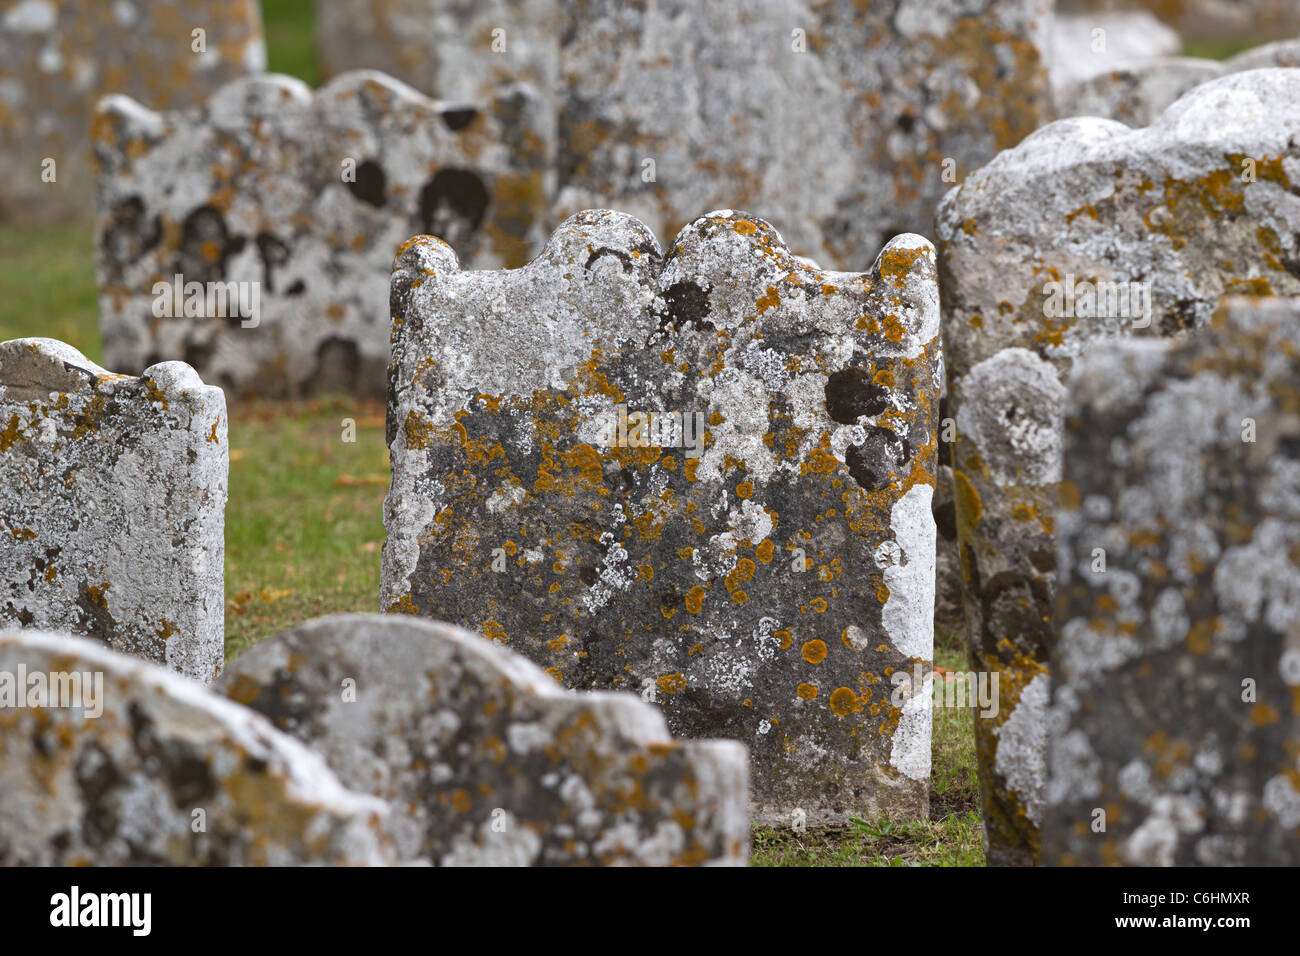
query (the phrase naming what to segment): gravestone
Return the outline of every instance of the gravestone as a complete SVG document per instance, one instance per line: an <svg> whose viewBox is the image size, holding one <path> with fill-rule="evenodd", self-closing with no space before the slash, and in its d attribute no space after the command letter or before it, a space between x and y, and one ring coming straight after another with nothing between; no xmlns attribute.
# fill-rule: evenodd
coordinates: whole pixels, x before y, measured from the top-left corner
<svg viewBox="0 0 1300 956"><path fill-rule="evenodd" d="M1065 371L1101 337L1130 333L1168 337L1206 325L1222 294L1300 294L1300 209L1291 190L1300 175L1300 147L1293 135L1300 121L1300 72L1277 69L1231 75L1195 88L1151 126L1136 131L1113 121L1083 117L1052 123L979 171L945 199L937 216L949 398L959 437L953 453L956 513L973 667L998 676L1001 702L997 715L975 721L990 863L1028 862L1037 850L1044 781L1043 742L1054 579L1053 534L1060 471Z"/></svg>
<svg viewBox="0 0 1300 956"><path fill-rule="evenodd" d="M1230 301L1207 331L1174 347L1148 341L1113 344L1077 365L1066 397L1065 468L1058 528L1060 615L1052 657L1053 689L1044 846L1045 862L1076 865L1298 865L1300 857L1300 299Z"/></svg>
<svg viewBox="0 0 1300 956"><path fill-rule="evenodd" d="M108 373L62 342L36 338L0 342L0 538L0 625L56 629L96 638L114 649L159 663L195 680L209 682L221 671L224 643L224 526L228 453L225 399L220 389L204 385L192 369L177 361L153 365L139 377Z"/></svg>
<svg viewBox="0 0 1300 956"><path fill-rule="evenodd" d="M823 272L794 257L768 223L726 210L703 216L683 230L666 256L642 222L598 209L573 216L558 228L541 256L519 271L464 272L445 243L419 238L398 258L393 277L394 348L387 423L393 479L386 506L381 608L452 621L525 653L569 687L633 690L661 706L674 736L738 738L753 752L753 814L761 822L842 821L855 814L917 818L926 815L930 738L929 698L921 689L932 655L935 535L930 507L934 486L939 365L938 304L931 245L915 234L894 238L866 274Z"/></svg>
<svg viewBox="0 0 1300 956"><path fill-rule="evenodd" d="M1070 92L1080 84L1123 66L1133 66L1179 53L1182 46L1179 34L1148 12L1140 10L1124 10L1115 12L1053 16L1050 25L1050 77L1059 116L1088 115L1073 108Z"/></svg>
<svg viewBox="0 0 1300 956"><path fill-rule="evenodd" d="M1106 72L1088 79L1067 91L1060 101L1062 116L1097 116L1118 121L1133 127L1147 126L1156 121L1166 108L1197 86L1231 72L1224 63L1212 60L1182 57L1161 57L1117 66Z"/></svg>
<svg viewBox="0 0 1300 956"><path fill-rule="evenodd" d="M1294 68L1300 65L1300 39L1262 45L1223 61L1174 57L1161 57L1122 64L1107 72L1093 77L1068 90L1062 99L1061 115L1094 115L1118 120L1132 126L1144 126L1154 122L1167 107L1196 86L1227 74L1267 68Z"/></svg>
<svg viewBox="0 0 1300 956"><path fill-rule="evenodd" d="M388 277L394 255L410 234L433 233L448 239L467 260L483 266L521 266L544 241L548 172L534 124L540 110L536 96L522 86L505 90L490 104L476 108L441 105L380 74L362 71L341 76L317 92L286 76L263 76L226 86L201 108L158 115L121 96L102 102L97 119L98 271L105 360L117 368L138 369L161 359L181 358L234 394L279 397L331 390L364 395L382 395L388 352Z"/></svg>
<svg viewBox="0 0 1300 956"><path fill-rule="evenodd" d="M266 69L259 3L249 0L0 0L0 155L5 156L5 176L0 181L0 220L90 219L92 209L91 116L96 100L105 93L124 93L160 110L194 105L220 86L237 78Z"/></svg>
<svg viewBox="0 0 1300 956"><path fill-rule="evenodd" d="M277 635L242 654L222 678L222 689L319 753L347 787L383 798L392 806L392 827L401 857L444 865L604 865L745 864L748 849L747 754L733 741L673 741L658 710L629 694L567 692L530 662L463 629L396 616L344 615L314 621Z"/></svg>
<svg viewBox="0 0 1300 956"><path fill-rule="evenodd" d="M257 715L174 673L70 635L28 629L0 631L0 866L54 866L384 864L392 861L391 840L384 835L386 805L343 788L319 757Z"/></svg>
<svg viewBox="0 0 1300 956"><path fill-rule="evenodd" d="M638 216L662 236L673 235L701 210L724 206L752 209L778 227L794 251L832 268L861 270L894 234L929 231L936 202L953 184L1050 118L1052 103L1042 52L1048 16L1042 5L1024 0L892 0L809 2L794 0L739 6L699 0L630 4L609 0L577 0L564 8L557 218L584 208L607 206Z"/></svg>

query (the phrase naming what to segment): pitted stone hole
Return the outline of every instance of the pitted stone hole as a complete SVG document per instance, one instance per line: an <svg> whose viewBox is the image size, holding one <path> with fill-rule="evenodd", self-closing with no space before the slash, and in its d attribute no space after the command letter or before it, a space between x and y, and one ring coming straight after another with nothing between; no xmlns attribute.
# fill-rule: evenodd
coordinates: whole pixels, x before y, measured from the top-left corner
<svg viewBox="0 0 1300 956"><path fill-rule="evenodd" d="M381 165L376 161L368 159L359 164L355 172L355 181L346 183L351 194L359 200L377 208L384 206L387 200L386 189L386 175Z"/></svg>
<svg viewBox="0 0 1300 956"><path fill-rule="evenodd" d="M471 238L479 230L485 217L489 201L489 194L481 178L469 170L450 168L439 170L420 192L418 216L422 233L435 236L455 247Z"/></svg>
<svg viewBox="0 0 1300 956"><path fill-rule="evenodd" d="M460 132L472 124L479 114L478 110L471 107L465 108L449 109L442 112L441 116L448 129L454 132Z"/></svg>

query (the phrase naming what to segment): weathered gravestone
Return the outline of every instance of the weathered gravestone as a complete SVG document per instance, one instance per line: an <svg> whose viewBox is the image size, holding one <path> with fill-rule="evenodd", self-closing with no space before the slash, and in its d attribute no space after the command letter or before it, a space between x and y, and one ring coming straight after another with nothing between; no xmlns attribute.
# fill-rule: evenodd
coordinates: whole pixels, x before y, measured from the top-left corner
<svg viewBox="0 0 1300 956"><path fill-rule="evenodd" d="M376 72L343 75L317 92L289 77L265 76L230 84L199 109L155 114L120 96L102 102L97 120L98 246L101 321L106 359L112 366L136 370L161 359L182 358L231 392L279 397L329 389L381 395L388 356L388 276L399 245L414 233L438 234L470 261L483 266L521 266L544 243L548 169L534 125L541 109L535 95L523 87L510 88L482 109L443 106Z"/></svg>
<svg viewBox="0 0 1300 956"><path fill-rule="evenodd" d="M1053 687L1044 861L1078 865L1300 865L1300 300L1231 301L1217 317L1211 330L1169 349L1154 341L1116 343L1077 365L1067 398L1063 499L1059 520L1059 634L1052 656Z"/></svg>
<svg viewBox="0 0 1300 956"><path fill-rule="evenodd" d="M930 243L914 234L894 238L866 274L823 272L795 259L769 224L727 210L701 217L684 229L666 257L645 225L620 213L587 210L562 224L539 259L513 272L462 272L447 245L419 238L397 261L393 279L394 347L387 428L394 480L387 500L381 607L457 622L525 653L570 687L630 689L661 705L674 736L739 738L753 751L753 812L761 821L842 821L852 814L923 817L927 809L931 708L919 682L931 661L935 540L930 508L934 482L939 361L937 289Z"/></svg>
<svg viewBox="0 0 1300 956"><path fill-rule="evenodd" d="M5 162L5 175L0 181L0 220L13 218L48 221L55 216L89 220L92 210L92 181L90 161L91 112L99 95L116 92L128 94L158 109L194 105L223 83L265 69L266 59L258 0L0 0L0 152Z"/></svg>
<svg viewBox="0 0 1300 956"><path fill-rule="evenodd" d="M1225 37L1240 37L1261 39L1292 35L1300 31L1300 6L1293 0L1057 0L1056 5L1061 11L1116 11L1137 7L1151 11L1166 23L1177 29L1183 36L1221 40Z"/></svg>
<svg viewBox="0 0 1300 956"><path fill-rule="evenodd" d="M1070 102L1071 91L1080 84L1122 66L1132 66L1159 58L1172 56L1181 50L1181 40L1176 31L1163 24L1148 11L1126 10L1117 12L1052 16L1050 23L1049 63L1051 84L1057 101L1057 114L1063 116L1079 115Z"/></svg>
<svg viewBox="0 0 1300 956"><path fill-rule="evenodd" d="M347 615L318 620L284 632L242 654L221 679L228 696L265 714L278 727L318 751L346 786L384 798L392 807L392 826L400 856L444 865L745 864L748 843L746 748L732 741L673 741L658 710L629 694L568 692L528 661L461 628L395 616Z"/></svg>
<svg viewBox="0 0 1300 956"><path fill-rule="evenodd" d="M896 233L929 231L936 202L953 184L1051 118L1051 96L1040 50L1048 12L1033 0L874 0L870 2L789 0L741 5L689 0L629 4L608 0L579 0L565 6L557 217L582 208L608 206L639 216L661 235L672 235L701 210L726 205L755 210L777 226L795 251L835 268L860 269Z"/></svg>
<svg viewBox="0 0 1300 956"><path fill-rule="evenodd" d="M1094 76L1071 88L1058 101L1060 114L1064 116L1097 116L1118 121L1133 127L1147 126L1156 121L1166 108L1195 87L1231 72L1224 63L1212 60L1182 57L1161 57L1149 60L1119 65L1104 73Z"/></svg>
<svg viewBox="0 0 1300 956"><path fill-rule="evenodd" d="M1118 120L1132 126L1143 126L1154 122L1167 107L1196 86L1221 76L1249 70L1275 67L1294 68L1300 65L1300 39L1269 44L1246 51L1225 61L1172 57L1161 57L1123 64L1074 86L1061 99L1063 115L1095 115Z"/></svg>
<svg viewBox="0 0 1300 956"><path fill-rule="evenodd" d="M99 639L115 649L154 661L199 681L211 681L222 667L224 636L224 529L228 452L225 398L220 389L204 385L192 369L177 361L151 366L139 378L106 372L71 347L51 339L21 339L0 343L0 540L0 623L68 631Z"/></svg>
<svg viewBox="0 0 1300 956"><path fill-rule="evenodd" d="M387 807L380 801L344 789L319 757L257 715L166 669L115 653L85 639L34 630L0 631L0 865L46 866L380 864L392 861L391 839L384 834Z"/></svg>
<svg viewBox="0 0 1300 956"><path fill-rule="evenodd" d="M347 70L366 68L381 70L427 94L445 101L475 101L490 98L499 86L522 82L531 84L545 97L557 88L559 65L559 0L316 0L316 33L322 71L328 78Z"/></svg>
<svg viewBox="0 0 1300 956"><path fill-rule="evenodd" d="M1155 125L1137 131L1097 117L1063 120L1044 128L973 175L943 201L938 218L949 397L958 430L953 477L969 636L975 668L998 675L1001 701L998 715L976 720L976 730L990 863L1026 862L1036 850L1043 789L1043 741L1055 563L1052 540L1060 472L1065 370L1098 339L1148 324L1142 335L1168 336L1206 324L1221 294L1300 293L1300 206L1293 192L1300 179L1300 71L1263 70L1229 76L1199 87L1168 110Z"/></svg>

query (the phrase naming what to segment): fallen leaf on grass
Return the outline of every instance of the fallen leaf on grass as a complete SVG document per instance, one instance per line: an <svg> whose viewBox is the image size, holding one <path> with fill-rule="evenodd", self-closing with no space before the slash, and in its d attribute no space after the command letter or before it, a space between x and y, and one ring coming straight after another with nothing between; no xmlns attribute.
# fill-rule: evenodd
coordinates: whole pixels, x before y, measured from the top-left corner
<svg viewBox="0 0 1300 956"><path fill-rule="evenodd" d="M389 482L389 476L385 474L373 473L375 474L350 475L346 474L340 475L336 479L333 486L337 487L386 486Z"/></svg>

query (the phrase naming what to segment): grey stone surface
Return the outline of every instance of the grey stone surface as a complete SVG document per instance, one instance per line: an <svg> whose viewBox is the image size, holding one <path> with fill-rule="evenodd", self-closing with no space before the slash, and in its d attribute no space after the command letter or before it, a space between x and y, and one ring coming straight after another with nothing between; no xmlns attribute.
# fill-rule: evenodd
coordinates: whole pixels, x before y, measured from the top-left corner
<svg viewBox="0 0 1300 956"><path fill-rule="evenodd" d="M645 225L626 215L595 209L562 223L539 258L520 271L464 272L447 245L419 239L398 259L393 276L394 347L387 423L393 480L386 503L381 608L449 620L525 653L570 687L631 689L660 704L674 736L736 738L752 748L756 819L788 823L799 808L810 822L879 814L915 819L926 814L930 740L930 699L910 678L897 687L891 676L927 672L932 653L935 535L932 515L939 378L938 302L931 244L915 234L895 237L866 274L823 272L794 258L768 223L726 210L700 217L683 230L665 256ZM637 416L654 413L659 424L640 434ZM663 429L673 413L689 427Z"/></svg>
<svg viewBox="0 0 1300 956"><path fill-rule="evenodd" d="M1051 21L1049 55L1050 77L1060 116L1085 115L1073 108L1071 91L1080 84L1124 65L1139 65L1153 59L1172 56L1180 52L1182 45L1179 34L1146 10L1126 10L1111 12L1054 16Z"/></svg>
<svg viewBox="0 0 1300 956"><path fill-rule="evenodd" d="M193 370L179 361L153 365L138 378L106 372L71 347L51 339L21 339L0 343L0 588L0 625L57 629L97 638L115 649L151 660L200 681L211 681L222 667L224 632L224 525L228 456L226 405L222 390L204 385Z"/></svg>
<svg viewBox="0 0 1300 956"><path fill-rule="evenodd" d="M1224 61L1174 57L1161 57L1120 63L1110 70L1075 85L1058 98L1059 111L1066 116L1094 115L1117 120L1132 126L1145 126L1155 121L1165 109L1196 86L1227 74L1267 68L1294 68L1300 66L1300 39L1272 43L1251 49Z"/></svg>
<svg viewBox="0 0 1300 956"><path fill-rule="evenodd" d="M740 5L700 0L649 0L643 3L577 0L564 8L557 218L584 208L607 206L637 216L662 236L673 235L704 208L746 208L775 224L795 252L832 268L861 270L894 234L930 231L935 204L947 189L1051 117L1051 96L1042 54L1050 10L1041 0L873 0L869 2L790 0Z"/></svg>
<svg viewBox="0 0 1300 956"><path fill-rule="evenodd" d="M222 84L267 67L258 0L0 0L0 155L4 156L5 174L0 180L0 220L49 221L57 217L88 221L92 212L91 138L93 105L103 93L126 93L159 110L196 104ZM204 29L202 52L196 51L195 29ZM45 159L53 159L54 182L47 181Z"/></svg>
<svg viewBox="0 0 1300 956"><path fill-rule="evenodd" d="M345 790L319 757L257 715L164 668L110 651L94 641L26 628L0 632L0 865L48 866L381 864L393 861L383 802Z"/></svg>
<svg viewBox="0 0 1300 956"><path fill-rule="evenodd" d="M953 480L969 637L976 669L999 674L1001 705L996 716L976 722L991 862L1026 862L1036 850L1044 781L1042 708L1046 706L1055 566L1052 541L1060 471L1065 373L1075 359L1093 350L1099 338L1134 331L1120 304L1142 314L1140 298L1150 295L1150 326L1137 334L1168 337L1206 325L1222 294L1300 294L1300 202L1294 191L1300 176L1300 72L1277 69L1235 74L1198 87L1143 130L1096 118L1065 119L1044 128L979 171L945 199L938 217L949 399L958 427ZM1072 283L1116 282L1136 296L1125 303L1106 296L1100 309L1065 309L1057 292Z"/></svg>
<svg viewBox="0 0 1300 956"><path fill-rule="evenodd" d="M1133 127L1147 126L1156 121L1166 108L1195 87L1231 72L1223 63L1212 60L1178 57L1161 58L1121 64L1106 72L1092 77L1069 90L1058 102L1062 116L1097 116L1118 121Z"/></svg>
<svg viewBox="0 0 1300 956"><path fill-rule="evenodd" d="M452 243L466 260L485 267L522 265L542 246L549 198L549 171L537 126L543 108L526 87L505 88L492 102L470 108L440 104L377 72L361 71L342 75L315 93L295 78L267 75L230 84L201 107L159 115L124 97L109 97L99 106L97 260L105 361L131 371L163 359L181 358L233 393L276 397L328 390L380 396L388 357L388 276L394 256L411 235L432 232ZM157 296L179 276L185 282L240 292L250 307L256 294L257 312L209 302L199 316L168 317Z"/></svg>
<svg viewBox="0 0 1300 956"><path fill-rule="evenodd" d="M1052 654L1053 691L1044 841L1045 861L1077 865L1300 865L1300 299L1235 300L1225 305L1209 330L1169 348L1158 342L1112 342L1075 366L1067 396L1064 473L1058 529L1059 635ZM1093 826L1099 809L1104 815L1104 832Z"/></svg>
<svg viewBox="0 0 1300 956"><path fill-rule="evenodd" d="M557 88L559 67L559 0L316 0L316 33L322 71L327 78L352 69L378 69L439 100L472 102L490 98L500 86L523 82L531 84L545 96Z"/></svg>
<svg viewBox="0 0 1300 956"><path fill-rule="evenodd" d="M313 621L270 638L241 655L221 679L228 696L265 714L278 727L318 751L346 786L384 798L392 807L392 825L401 857L444 865L744 865L749 847L746 748L732 741L673 741L657 708L627 693L569 693L528 660L460 628L393 615L344 615Z"/></svg>

